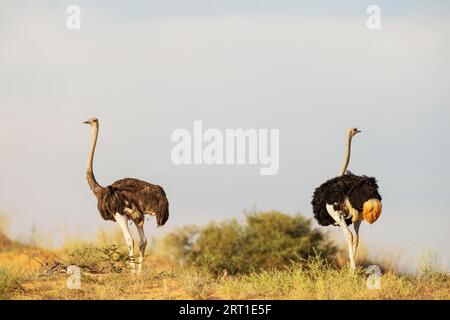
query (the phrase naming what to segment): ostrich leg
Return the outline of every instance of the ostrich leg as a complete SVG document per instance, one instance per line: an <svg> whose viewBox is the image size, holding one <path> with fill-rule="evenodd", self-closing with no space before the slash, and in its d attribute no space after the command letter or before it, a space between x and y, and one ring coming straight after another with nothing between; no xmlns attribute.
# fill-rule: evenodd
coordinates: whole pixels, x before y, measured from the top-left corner
<svg viewBox="0 0 450 320"><path fill-rule="evenodd" d="M355 256L353 250L353 235L351 231L349 229L341 212L337 211L335 211L333 205L327 204L326 207L327 211L330 215L338 224L341 228L345 236L348 246L349 254L350 266L352 270L355 270L356 268L354 257Z"/></svg>
<svg viewBox="0 0 450 320"><path fill-rule="evenodd" d="M127 216L116 213L114 216L117 222L120 226L124 235L125 241L129 249L130 267L131 273L135 273L134 252L134 242L128 227L128 220Z"/></svg>
<svg viewBox="0 0 450 320"><path fill-rule="evenodd" d="M356 262L356 259L357 251L359 243L359 230L361 223L361 221L357 221L355 222L354 223L355 236L353 239L353 249L354 259Z"/></svg>
<svg viewBox="0 0 450 320"><path fill-rule="evenodd" d="M355 260L355 254L353 250L353 235L346 223L344 218L341 215L340 220L340 226L343 231L347 241L349 253L349 255L351 270L355 270L356 269Z"/></svg>
<svg viewBox="0 0 450 320"><path fill-rule="evenodd" d="M147 240L145 236L144 229L143 225L136 225L138 231L139 237L139 244L138 242L139 250L140 254L138 262L138 268L137 273L140 274L142 270L142 267L145 256L145 249L147 244Z"/></svg>

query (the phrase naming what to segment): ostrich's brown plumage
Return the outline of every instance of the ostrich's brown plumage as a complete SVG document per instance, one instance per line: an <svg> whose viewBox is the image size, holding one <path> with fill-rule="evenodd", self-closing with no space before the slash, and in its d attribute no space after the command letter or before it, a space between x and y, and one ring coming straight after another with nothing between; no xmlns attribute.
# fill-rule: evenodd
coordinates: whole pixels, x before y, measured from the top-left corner
<svg viewBox="0 0 450 320"><path fill-rule="evenodd" d="M98 136L99 126L98 119L92 118L84 123L90 124L93 129L93 139L90 152L87 169L87 180L90 187L98 201L97 207L103 219L108 220L115 221L114 215L117 213L129 216L137 225L142 226L144 221L144 215L147 214L156 216L157 223L158 227L164 225L168 219L169 215L169 204L164 190L161 186L152 184L141 180L130 178L121 179L106 187L103 187L97 182L93 173L93 160Z"/></svg>
<svg viewBox="0 0 450 320"><path fill-rule="evenodd" d="M143 223L145 214L156 215L157 225L160 226L164 225L169 216L169 204L164 189L160 186L136 179L130 178L126 178L117 181L105 188L101 188L100 193L96 194L98 201L98 209L102 217L106 220L110 220L115 221L114 216L115 213L125 214L131 217L136 224L142 225Z"/></svg>
<svg viewBox="0 0 450 320"><path fill-rule="evenodd" d="M144 218L145 214L155 215L158 227L164 225L168 219L169 215L169 204L165 193L162 187L143 181L137 179L127 178L117 181L105 188L100 185L96 180L93 171L93 162L99 131L99 121L95 117L83 122L90 125L92 129L92 141L87 166L87 181L98 201L97 207L103 219L108 220L116 221L122 230L126 244L129 250L130 266L131 273L136 273L134 254L134 241L129 229L128 220L132 219L137 228L139 239L139 255L137 273L141 273L144 259L147 242L144 230Z"/></svg>

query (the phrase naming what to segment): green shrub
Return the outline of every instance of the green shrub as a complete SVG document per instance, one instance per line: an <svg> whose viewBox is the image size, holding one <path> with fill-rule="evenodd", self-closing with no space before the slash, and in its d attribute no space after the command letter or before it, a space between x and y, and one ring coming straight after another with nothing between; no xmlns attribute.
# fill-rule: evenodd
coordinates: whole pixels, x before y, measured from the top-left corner
<svg viewBox="0 0 450 320"><path fill-rule="evenodd" d="M219 223L212 223L202 228L194 227L181 228L167 235L164 240L165 250L171 257L180 261L185 264L199 268L217 275L225 273L231 274L244 273L283 266L295 261L306 259L310 256L319 254L325 258L329 258L336 253L337 248L330 242L326 240L323 233L313 228L311 220L299 215L291 216L275 211L255 212L246 214L244 223L239 224L237 220L226 221Z"/></svg>

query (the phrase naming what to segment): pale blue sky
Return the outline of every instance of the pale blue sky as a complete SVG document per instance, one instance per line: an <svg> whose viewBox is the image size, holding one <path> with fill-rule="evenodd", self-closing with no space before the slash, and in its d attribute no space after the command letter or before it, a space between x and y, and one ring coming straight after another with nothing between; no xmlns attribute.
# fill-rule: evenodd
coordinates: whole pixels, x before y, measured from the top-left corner
<svg viewBox="0 0 450 320"><path fill-rule="evenodd" d="M343 158L345 130L350 126L358 126L364 132L355 138L350 171L378 177L384 206L383 216L375 225L362 227L362 236L369 248L403 248L412 254L433 248L448 262L450 253L449 217L450 173L449 164L450 76L450 9L447 1L350 1L343 4L333 1L244 1L174 1L89 1L61 1L57 2L5 1L0 2L0 177L0 210L9 213L13 235L26 235L33 226L57 239L65 232L88 237L99 227L115 226L102 220L96 209L96 201L85 182L85 166L91 131L80 123L93 115L100 119L101 129L95 164L96 177L104 186L128 175L165 186L170 201L171 215L165 231L181 225L241 216L245 208L278 209L288 213L301 212L311 218L310 198L314 188L338 172ZM193 120L202 120L206 128L280 128L280 170L277 176L260 176L258 166L175 166L170 162L171 132L179 127L192 130ZM365 10L368 4L378 4L382 11L382 30L367 31ZM79 4L82 11L82 28L79 32L66 30L67 4ZM148 235L156 235L162 232L152 220L146 227Z"/></svg>

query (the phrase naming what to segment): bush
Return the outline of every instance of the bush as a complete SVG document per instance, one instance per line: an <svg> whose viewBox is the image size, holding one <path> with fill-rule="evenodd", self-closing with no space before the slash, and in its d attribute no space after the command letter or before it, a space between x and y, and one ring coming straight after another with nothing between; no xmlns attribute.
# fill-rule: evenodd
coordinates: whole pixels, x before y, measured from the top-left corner
<svg viewBox="0 0 450 320"><path fill-rule="evenodd" d="M244 273L283 266L307 258L312 255L319 254L327 259L336 253L337 249L332 243L326 240L323 233L312 228L311 220L299 215L291 216L276 211L256 212L246 214L244 223L240 224L236 219L219 223L212 223L202 228L192 226L179 229L167 235L164 240L164 246L166 251L171 257L188 265L203 269L216 275Z"/></svg>
<svg viewBox="0 0 450 320"><path fill-rule="evenodd" d="M61 258L61 261L54 261L51 263L43 266L43 274L47 275L54 270L59 271L64 270L70 265L75 265L85 271L97 273L120 273L125 271L129 271L129 256L127 252L117 245L111 244L100 247L82 244L75 248L65 249L64 253Z"/></svg>

